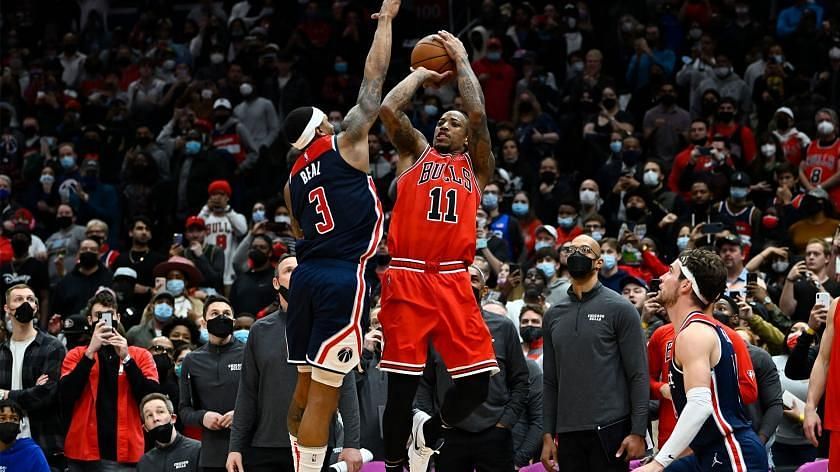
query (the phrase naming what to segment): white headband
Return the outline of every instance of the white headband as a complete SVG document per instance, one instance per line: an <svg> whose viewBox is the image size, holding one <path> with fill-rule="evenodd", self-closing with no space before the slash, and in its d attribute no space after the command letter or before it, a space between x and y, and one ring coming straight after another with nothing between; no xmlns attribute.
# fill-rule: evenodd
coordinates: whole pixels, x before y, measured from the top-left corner
<svg viewBox="0 0 840 472"><path fill-rule="evenodd" d="M708 305L708 302L705 298L700 292L699 286L695 278L690 270L678 259L677 264L683 274L687 280L691 282L693 292L704 305Z"/></svg>
<svg viewBox="0 0 840 472"><path fill-rule="evenodd" d="M312 116L299 137L292 145L296 150L302 150L311 142L315 135L315 130L322 122L325 116L325 113L316 107L312 107Z"/></svg>

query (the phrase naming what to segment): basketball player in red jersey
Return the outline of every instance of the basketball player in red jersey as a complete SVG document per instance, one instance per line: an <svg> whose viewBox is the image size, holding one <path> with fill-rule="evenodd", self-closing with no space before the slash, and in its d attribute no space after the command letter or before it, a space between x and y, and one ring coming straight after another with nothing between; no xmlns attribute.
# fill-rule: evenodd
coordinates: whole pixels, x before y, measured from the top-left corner
<svg viewBox="0 0 840 472"><path fill-rule="evenodd" d="M817 448L819 437L823 435L823 428L831 433L829 444L829 458L830 470L834 472L836 464L840 464L840 345L839 338L834 336L835 327L838 320L838 298L830 303L824 331L821 338L819 352L811 371L805 409L805 419L803 427L806 438ZM819 402L824 396L825 402L825 424L823 424L816 410Z"/></svg>
<svg viewBox="0 0 840 472"><path fill-rule="evenodd" d="M471 67L463 43L450 33L442 31L436 36L456 65L458 87L463 100L463 111L446 111L438 121L431 147L403 112L420 86L446 79L451 73L441 74L421 68L416 69L390 92L382 103L380 116L399 155L396 199L389 230L388 245L392 259L383 281L380 316L385 342L380 368L389 372L387 405L383 418L386 470L402 470L406 457L406 441L409 440L407 456L410 472L425 472L436 441L441 435L441 429L461 421L486 399L490 377L498 368L489 332L482 318L467 269L475 255L476 215L481 199L481 191L493 175L494 163L481 86ZM426 363L429 340L441 356L454 382L438 413L433 418L418 410L412 417L411 406Z"/></svg>
<svg viewBox="0 0 840 472"><path fill-rule="evenodd" d="M810 143L807 149L805 159L800 165L799 178L800 182L807 191L816 187L820 187L827 191L836 209L840 204L840 138L838 138L838 118L835 110L824 108L817 111L815 117L818 135L816 139Z"/></svg>

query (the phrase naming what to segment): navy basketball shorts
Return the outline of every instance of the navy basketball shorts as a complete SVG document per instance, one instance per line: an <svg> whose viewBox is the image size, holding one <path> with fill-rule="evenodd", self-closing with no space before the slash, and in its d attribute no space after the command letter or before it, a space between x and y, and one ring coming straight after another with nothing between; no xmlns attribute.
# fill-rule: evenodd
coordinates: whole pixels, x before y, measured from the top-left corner
<svg viewBox="0 0 840 472"><path fill-rule="evenodd" d="M287 340L288 360L290 364L306 364L339 374L346 374L359 364L362 339L361 320L369 308L369 288L363 276L364 269L363 265L332 259L314 259L305 261L296 267L290 278L286 336Z"/></svg>
<svg viewBox="0 0 840 472"><path fill-rule="evenodd" d="M739 472L763 472L769 469L766 449L757 436L752 430L738 430L710 446L695 450L693 455L684 457L674 462L665 470L669 471L690 472L726 471Z"/></svg>

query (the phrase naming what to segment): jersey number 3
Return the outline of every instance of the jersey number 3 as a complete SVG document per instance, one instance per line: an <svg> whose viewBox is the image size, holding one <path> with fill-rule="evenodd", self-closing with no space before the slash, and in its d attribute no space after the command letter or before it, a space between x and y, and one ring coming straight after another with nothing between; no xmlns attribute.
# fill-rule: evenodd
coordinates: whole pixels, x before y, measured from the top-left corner
<svg viewBox="0 0 840 472"><path fill-rule="evenodd" d="M456 211L457 195L457 189L451 189L447 190L444 198L442 187L434 187L430 190L431 208L427 215L428 220L435 221L442 221L448 223L457 223L458 219Z"/></svg>
<svg viewBox="0 0 840 472"><path fill-rule="evenodd" d="M309 203L316 203L315 210L323 220L315 224L315 228L319 234L325 234L334 229L334 221L325 194L323 187L318 187L312 190L311 190L308 196Z"/></svg>

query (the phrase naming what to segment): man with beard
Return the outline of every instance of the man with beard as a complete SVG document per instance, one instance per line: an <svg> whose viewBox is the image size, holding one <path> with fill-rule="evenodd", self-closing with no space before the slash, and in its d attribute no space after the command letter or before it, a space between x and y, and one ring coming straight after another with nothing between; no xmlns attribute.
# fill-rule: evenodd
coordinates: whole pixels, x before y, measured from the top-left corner
<svg viewBox="0 0 840 472"><path fill-rule="evenodd" d="M739 361L734 340L715 320L703 313L726 289L726 270L720 258L711 251L701 250L686 250L661 278L661 287L657 300L666 310L675 327L676 334L669 372L670 391L679 418L670 437L653 460L636 471L660 471L672 465L671 470L709 470L720 464L722 469L741 470L765 470L768 466L765 448L751 427L743 407L744 401L739 386ZM695 454L676 460L689 445Z"/></svg>
<svg viewBox="0 0 840 472"><path fill-rule="evenodd" d="M4 292L8 288L20 284L27 284L40 299L46 301L49 296L49 280L45 263L28 255L32 237L27 226L17 225L10 236L13 253L13 260L0 266L0 292ZM41 327L45 327L49 312L48 304L44 302L40 308Z"/></svg>
<svg viewBox="0 0 840 472"><path fill-rule="evenodd" d="M571 278L571 285L566 294L546 314L543 324L544 414L542 464L550 471L556 466L561 470L592 471L627 471L626 461L644 455L649 393L647 360L644 336L637 309L619 294L603 286L598 280L598 273L603 263L599 244L591 237L582 235L576 238L564 249ZM576 389L560 388L573 383Z"/></svg>
<svg viewBox="0 0 840 472"><path fill-rule="evenodd" d="M80 246L79 261L72 271L62 278L52 292L52 298L50 303L51 311L64 317L79 314L86 305L89 298L93 296L100 286L110 287L112 279L112 273L99 262L99 245L94 239L84 239Z"/></svg>
<svg viewBox="0 0 840 472"><path fill-rule="evenodd" d="M130 249L117 258L114 267L128 267L134 269L137 274L137 281L134 291L137 305L145 305L148 301L155 283L153 273L155 267L166 260L163 255L151 250L149 243L153 237L151 221L144 216L136 216L131 223L129 233L131 244Z"/></svg>

